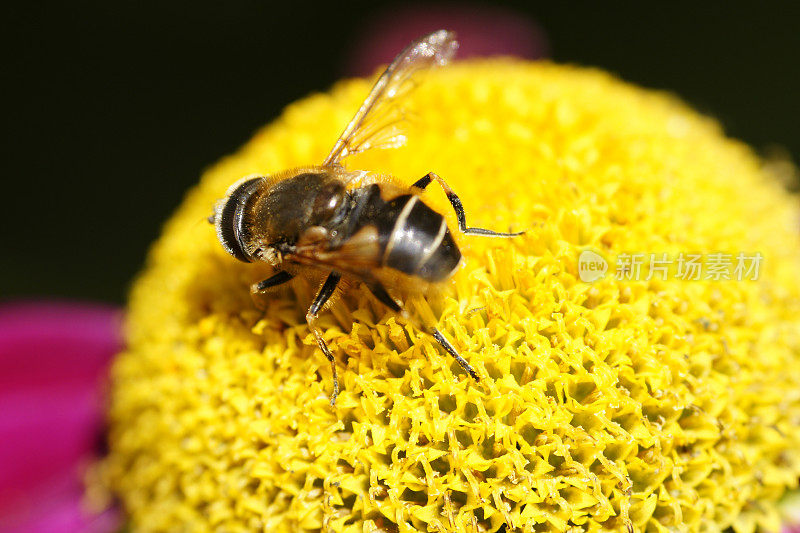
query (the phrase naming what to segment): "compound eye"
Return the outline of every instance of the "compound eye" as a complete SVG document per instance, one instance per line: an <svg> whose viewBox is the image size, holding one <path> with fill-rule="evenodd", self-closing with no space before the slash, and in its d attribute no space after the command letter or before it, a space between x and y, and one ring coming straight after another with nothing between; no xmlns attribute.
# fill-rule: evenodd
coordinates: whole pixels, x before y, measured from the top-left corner
<svg viewBox="0 0 800 533"><path fill-rule="evenodd" d="M313 211L314 217L320 220L326 220L332 218L337 212L343 202L345 193L345 188L342 184L333 182L325 184L320 190L315 200Z"/></svg>

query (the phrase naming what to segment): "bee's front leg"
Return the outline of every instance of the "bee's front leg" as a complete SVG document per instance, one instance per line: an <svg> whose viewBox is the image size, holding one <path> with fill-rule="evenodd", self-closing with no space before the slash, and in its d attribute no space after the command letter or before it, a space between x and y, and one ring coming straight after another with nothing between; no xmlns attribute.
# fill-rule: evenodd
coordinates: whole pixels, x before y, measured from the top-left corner
<svg viewBox="0 0 800 533"><path fill-rule="evenodd" d="M293 279L294 275L284 271L279 271L270 277L258 283L251 286L251 291L254 293L262 292L268 289L285 283Z"/></svg>
<svg viewBox="0 0 800 533"><path fill-rule="evenodd" d="M333 393L329 403L334 406L339 392L339 388L337 371L334 357L324 340L321 333L315 323L320 311L333 294L341 278L340 274L332 271L329 275L319 291L307 313L306 318L309 327L314 335L319 347L330 363L333 377Z"/></svg>

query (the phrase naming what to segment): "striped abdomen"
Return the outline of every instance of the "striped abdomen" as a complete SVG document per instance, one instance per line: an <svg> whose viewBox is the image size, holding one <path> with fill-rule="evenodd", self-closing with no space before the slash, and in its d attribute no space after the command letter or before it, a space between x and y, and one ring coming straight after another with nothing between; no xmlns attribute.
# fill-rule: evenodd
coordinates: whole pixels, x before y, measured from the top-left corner
<svg viewBox="0 0 800 533"><path fill-rule="evenodd" d="M443 281L451 276L458 266L461 259L461 253L453 239L443 216L430 208L415 195L402 195L385 203L376 215L374 220L382 237L383 250L382 265L431 282Z"/></svg>

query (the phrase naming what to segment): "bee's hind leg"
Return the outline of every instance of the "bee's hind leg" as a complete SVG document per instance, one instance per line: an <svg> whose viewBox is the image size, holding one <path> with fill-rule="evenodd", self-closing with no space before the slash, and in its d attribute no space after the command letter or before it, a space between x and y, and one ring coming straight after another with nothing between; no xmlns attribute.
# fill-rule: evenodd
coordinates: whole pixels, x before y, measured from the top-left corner
<svg viewBox="0 0 800 533"><path fill-rule="evenodd" d="M523 234L524 232L503 233L481 228L473 228L467 227L465 213L460 199L457 195L442 178L433 172L430 172L413 184L412 188L423 190L434 180L442 187L456 214L459 228L462 233L469 235L478 235L500 237L515 237Z"/></svg>
<svg viewBox="0 0 800 533"><path fill-rule="evenodd" d="M306 315L307 322L316 340L319 347L330 363L333 377L333 393L330 400L330 405L335 405L336 399L339 393L338 376L334 357L324 340L321 333L315 323L320 311L333 294L341 278L340 273L332 272L328 277L320 289Z"/></svg>
<svg viewBox="0 0 800 533"><path fill-rule="evenodd" d="M478 375L468 362L464 359L452 345L437 328L421 324L417 321L413 319L401 305L389 295L385 288L378 282L367 283L367 287L378 300L395 312L399 314L405 319L410 321L420 329L431 335L461 366L474 380L480 381Z"/></svg>

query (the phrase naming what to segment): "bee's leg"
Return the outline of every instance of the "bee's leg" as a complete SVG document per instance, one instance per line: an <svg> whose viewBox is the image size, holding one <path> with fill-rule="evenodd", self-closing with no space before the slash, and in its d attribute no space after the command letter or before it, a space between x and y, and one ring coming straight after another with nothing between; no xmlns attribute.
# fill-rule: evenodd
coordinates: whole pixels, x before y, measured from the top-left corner
<svg viewBox="0 0 800 533"><path fill-rule="evenodd" d="M270 277L252 286L252 292L261 292L265 290L285 283L293 279L294 275L284 271L279 271Z"/></svg>
<svg viewBox="0 0 800 533"><path fill-rule="evenodd" d="M500 237L510 237L519 236L525 232L504 233L481 228L471 228L466 226L466 219L464 210L460 199L441 177L432 172L430 172L411 186L423 190L434 180L442 187L456 214L459 228L462 233L470 235L478 235Z"/></svg>
<svg viewBox="0 0 800 533"><path fill-rule="evenodd" d="M339 393L338 377L334 357L324 340L321 333L315 324L318 314L325 304L333 294L341 278L340 273L332 272L327 278L319 291L307 313L306 318L309 327L314 335L319 347L330 363L332 371L334 390L330 401L333 406Z"/></svg>
<svg viewBox="0 0 800 533"><path fill-rule="evenodd" d="M476 381L480 381L478 375L468 362L462 357L452 345L437 328L424 325L413 319L401 305L389 295L385 288L379 282L372 282L367 284L368 288L379 301L395 312L399 314L405 319L410 321L420 329L433 336L436 341L453 357L455 358L464 370Z"/></svg>

